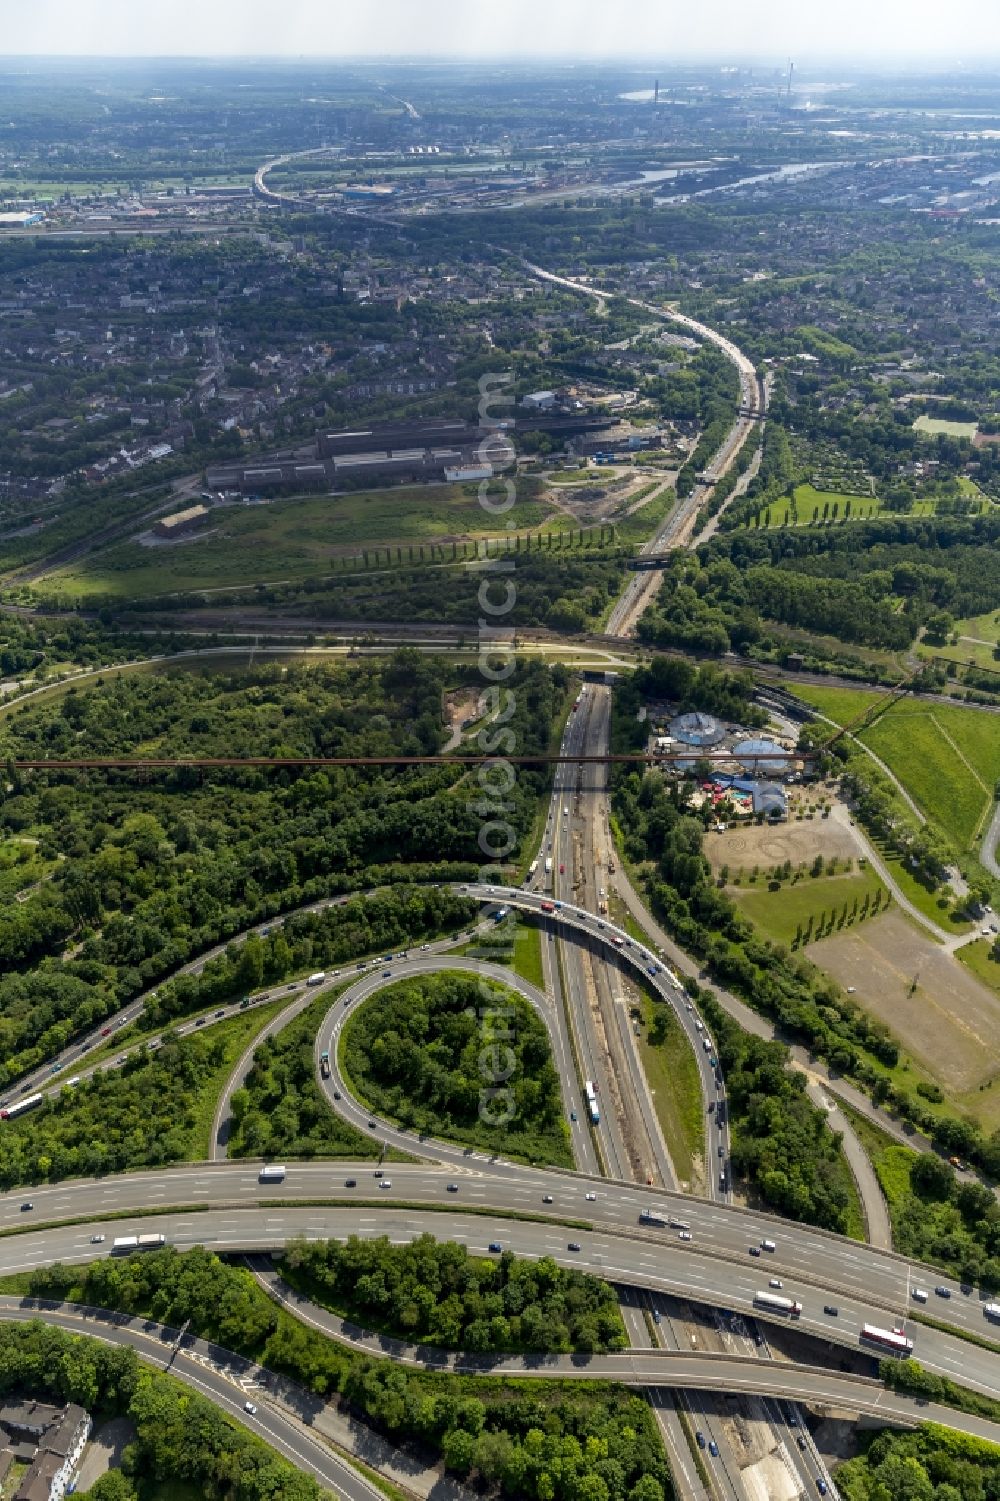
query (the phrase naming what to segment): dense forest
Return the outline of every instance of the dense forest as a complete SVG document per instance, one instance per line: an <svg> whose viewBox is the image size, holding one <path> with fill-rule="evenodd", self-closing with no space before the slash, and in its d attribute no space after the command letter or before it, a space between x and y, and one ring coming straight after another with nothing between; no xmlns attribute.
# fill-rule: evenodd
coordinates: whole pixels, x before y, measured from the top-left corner
<svg viewBox="0 0 1000 1501"><path fill-rule="evenodd" d="M213 1404L166 1375L141 1368L134 1350L67 1333L41 1322L0 1325L0 1395L11 1396L29 1395L58 1402L76 1401L99 1418L128 1417L134 1430L122 1459L122 1480L109 1478L88 1493L105 1501L136 1501L143 1481L186 1483L218 1501L315 1501L323 1494L315 1482L225 1415Z"/></svg>
<svg viewBox="0 0 1000 1501"><path fill-rule="evenodd" d="M739 530L716 536L694 554L675 553L656 601L640 623L640 636L649 643L719 654L731 649L754 655L768 655L784 644L779 627L832 636L849 645L905 651L923 626L932 640L944 640L956 618L983 613L1000 605L1000 516L987 512L981 516L902 517L889 515L827 527Z"/></svg>
<svg viewBox="0 0 1000 1501"><path fill-rule="evenodd" d="M470 1255L466 1248L425 1234L404 1245L392 1244L387 1237L341 1241L298 1240L287 1243L281 1262L282 1272L298 1290L341 1315L415 1343L476 1352L510 1352L514 1351L585 1352L625 1348L627 1344L615 1290L589 1274L560 1268L548 1257L536 1262L516 1259L511 1253L487 1260Z"/></svg>
<svg viewBox="0 0 1000 1501"><path fill-rule="evenodd" d="M848 1210L854 1191L849 1168L841 1150L841 1138L831 1130L822 1113L807 1099L805 1074L787 1069L788 1049L780 1042L758 1038L746 1032L702 990L699 1004L712 1033L725 1078L732 1137L731 1163L734 1174L756 1189L767 1204L782 1215L844 1233L848 1228Z"/></svg>
<svg viewBox="0 0 1000 1501"><path fill-rule="evenodd" d="M51 862L51 872L21 899L0 909L0 1088L197 954L257 922L327 895L400 880L469 877L483 861L477 841L480 823L461 768L442 758L441 765L404 769L323 769L298 774L239 771L158 773L151 781L124 774L51 772L13 775L0 807L0 836L32 840L36 859ZM422 753L440 748L442 692L455 681L455 669L403 650L387 661L339 667L266 667L245 673L176 672L119 676L41 704L25 704L2 722L0 752L9 756L140 754L311 755ZM520 667L510 681L506 729L518 750L547 749L565 677L536 664ZM506 796L508 818L517 834L529 828L548 773L525 767Z"/></svg>
<svg viewBox="0 0 1000 1501"><path fill-rule="evenodd" d="M454 971L406 979L379 991L378 996L356 1007L342 1034L341 1061L345 1076L370 1108L414 1130L478 1146L493 1153L562 1166L572 1166L568 1134L545 1026L523 996L490 980Z"/></svg>
<svg viewBox="0 0 1000 1501"><path fill-rule="evenodd" d="M129 1260L104 1259L82 1268L57 1265L28 1274L32 1296L71 1299L179 1325L189 1318L192 1331L286 1374L320 1398L343 1397L360 1416L397 1442L413 1441L443 1460L452 1473L470 1477L490 1491L537 1501L660 1501L673 1495L658 1428L647 1401L624 1388L605 1382L513 1381L491 1377L461 1377L410 1369L388 1360L363 1357L297 1320L273 1303L245 1268L227 1265L201 1247L181 1255L170 1248ZM507 1252L507 1267L517 1265Z"/></svg>
<svg viewBox="0 0 1000 1501"><path fill-rule="evenodd" d="M1000 1496L1000 1449L977 1438L927 1424L911 1434L885 1430L861 1436L863 1454L839 1466L836 1475L837 1485L845 1501L996 1501Z"/></svg>
<svg viewBox="0 0 1000 1501"><path fill-rule="evenodd" d="M261 1026L266 1018L252 1011L216 1025L205 1032L182 1037L168 1031L156 1051L141 1047L118 1068L105 1068L48 1097L28 1114L3 1122L3 1152L0 1156L0 1187L9 1188L21 1184L58 1181L70 1177L90 1177L205 1157L208 1129L200 1107L216 1098L246 1045L249 1027Z"/></svg>
<svg viewBox="0 0 1000 1501"><path fill-rule="evenodd" d="M302 1014L276 1034L263 1040L255 1052L251 1070L244 1087L235 1091L231 1099L233 1125L226 1151L230 1157L375 1157L380 1152L380 1145L333 1111L321 1093L316 1076L314 1044L319 1025L334 1000L329 992L317 998Z"/></svg>

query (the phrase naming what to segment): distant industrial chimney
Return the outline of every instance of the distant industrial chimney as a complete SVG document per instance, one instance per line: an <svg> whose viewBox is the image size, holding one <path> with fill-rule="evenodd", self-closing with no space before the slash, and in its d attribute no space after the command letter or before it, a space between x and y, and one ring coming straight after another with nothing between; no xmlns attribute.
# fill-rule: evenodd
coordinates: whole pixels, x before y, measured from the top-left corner
<svg viewBox="0 0 1000 1501"><path fill-rule="evenodd" d="M657 79L654 84L654 92L653 99L654 105L658 104L659 86L659 80Z"/></svg>
<svg viewBox="0 0 1000 1501"><path fill-rule="evenodd" d="M794 62L790 60L788 68L788 74L786 94L786 100L790 101L791 95L792 81L794 70Z"/></svg>

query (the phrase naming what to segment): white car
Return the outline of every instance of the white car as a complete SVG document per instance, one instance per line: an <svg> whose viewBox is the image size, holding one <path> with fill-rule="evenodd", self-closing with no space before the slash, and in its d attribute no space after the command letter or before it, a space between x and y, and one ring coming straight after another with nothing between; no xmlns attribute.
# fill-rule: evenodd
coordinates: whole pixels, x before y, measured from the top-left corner
<svg viewBox="0 0 1000 1501"><path fill-rule="evenodd" d="M390 1180L386 1179L382 1179L379 1185L380 1189L391 1189L392 1185Z"/></svg>
<svg viewBox="0 0 1000 1501"><path fill-rule="evenodd" d="M678 1239L682 1241L689 1242L692 1240L692 1233L686 1230L679 1231Z"/></svg>
<svg viewBox="0 0 1000 1501"><path fill-rule="evenodd" d="M595 1192L591 1191L586 1193L586 1200L591 1202L596 1201L597 1196Z"/></svg>
<svg viewBox="0 0 1000 1501"><path fill-rule="evenodd" d="M106 1238L104 1234L95 1234L90 1239L92 1244L97 1244L104 1243Z"/></svg>
<svg viewBox="0 0 1000 1501"><path fill-rule="evenodd" d="M244 1405L244 1410L251 1415L256 1415L257 1411L257 1407L252 1401L246 1401Z"/></svg>

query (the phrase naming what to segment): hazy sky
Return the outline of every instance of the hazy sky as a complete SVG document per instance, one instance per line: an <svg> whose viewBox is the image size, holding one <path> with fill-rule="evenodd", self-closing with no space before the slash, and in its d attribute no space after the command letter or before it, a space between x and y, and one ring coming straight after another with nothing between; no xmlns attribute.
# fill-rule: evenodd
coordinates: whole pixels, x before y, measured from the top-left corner
<svg viewBox="0 0 1000 1501"><path fill-rule="evenodd" d="M816 58L949 61L960 59L975 67L1000 55L1000 0L809 0L608 0L0 0L0 54L182 55L219 54L354 56L363 55L553 56L626 57L657 59L711 57Z"/></svg>

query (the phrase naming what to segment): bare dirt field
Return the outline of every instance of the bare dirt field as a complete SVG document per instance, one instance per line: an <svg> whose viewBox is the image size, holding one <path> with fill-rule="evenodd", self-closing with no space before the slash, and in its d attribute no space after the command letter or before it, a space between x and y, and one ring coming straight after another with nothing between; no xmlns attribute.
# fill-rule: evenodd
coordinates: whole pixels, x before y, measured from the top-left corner
<svg viewBox="0 0 1000 1501"><path fill-rule="evenodd" d="M997 1039L1000 1035L1000 998L983 985L956 959L894 911L858 927L808 945L807 955L846 987L854 986L858 1002L888 1024L913 1056L952 1098L963 1102L987 1123L1000 1113L1000 1065L997 1054Z"/></svg>
<svg viewBox="0 0 1000 1501"><path fill-rule="evenodd" d="M731 870L752 868L756 865L764 868L790 861L793 866L809 863L820 853L825 858L856 859L862 851L849 830L833 820L816 817L774 825L741 825L728 827L724 834L710 832L704 837L703 849L715 870L727 863Z"/></svg>

